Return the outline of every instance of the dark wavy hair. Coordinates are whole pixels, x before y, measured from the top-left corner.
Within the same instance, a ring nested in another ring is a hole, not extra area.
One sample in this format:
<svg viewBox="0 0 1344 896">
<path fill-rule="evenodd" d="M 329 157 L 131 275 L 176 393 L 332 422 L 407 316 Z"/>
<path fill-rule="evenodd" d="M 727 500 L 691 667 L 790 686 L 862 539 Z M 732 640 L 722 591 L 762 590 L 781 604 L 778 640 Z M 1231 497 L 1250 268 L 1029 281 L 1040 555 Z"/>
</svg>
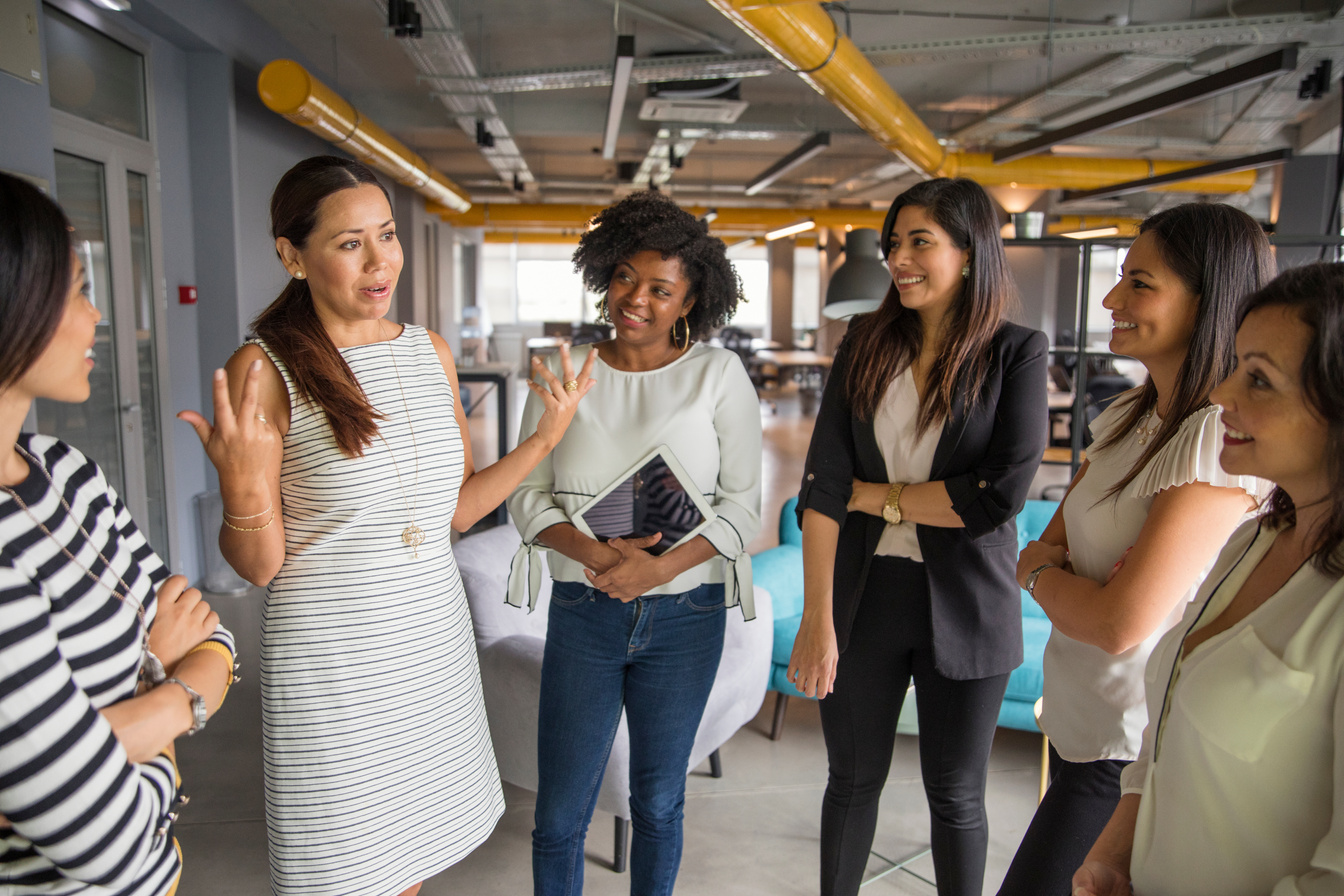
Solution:
<svg viewBox="0 0 1344 896">
<path fill-rule="evenodd" d="M 955 246 L 970 253 L 970 274 L 948 312 L 943 347 L 928 376 L 916 427 L 921 435 L 949 415 L 957 389 L 967 396 L 969 407 L 976 404 L 988 370 L 991 341 L 1018 297 L 1003 249 L 996 210 L 983 188 L 972 180 L 939 178 L 921 182 L 897 196 L 888 210 L 879 241 L 885 258 L 890 253 L 892 232 L 900 209 L 908 206 L 919 207 L 950 236 Z M 845 386 L 856 415 L 863 420 L 871 420 L 891 380 L 910 365 L 920 354 L 925 334 L 919 314 L 904 307 L 893 281 L 877 311 L 853 319 L 845 336 L 853 356 Z"/>
<path fill-rule="evenodd" d="M 1337 578 L 1344 575 L 1344 470 L 1344 263 L 1316 263 L 1285 271 L 1262 289 L 1245 298 L 1240 307 L 1237 320 L 1238 328 L 1251 312 L 1268 307 L 1291 309 L 1312 332 L 1298 376 L 1309 408 L 1327 425 L 1327 472 L 1330 485 L 1328 492 L 1329 510 L 1317 532 L 1310 533 L 1313 543 L 1312 562 L 1324 573 Z M 1265 501 L 1264 521 L 1280 528 L 1296 524 L 1296 508 L 1289 494 L 1277 486 Z"/>
<path fill-rule="evenodd" d="M 262 340 L 285 364 L 300 398 L 322 409 L 342 452 L 349 457 L 360 456 L 377 435 L 379 417 L 316 314 L 308 281 L 292 278 L 281 293 L 252 323 L 252 335 Z M 272 237 L 285 238 L 301 251 L 315 228 L 321 203 L 334 193 L 366 184 L 376 185 L 387 198 L 387 192 L 370 169 L 357 161 L 331 156 L 319 156 L 302 160 L 283 175 L 273 192 L 270 207 Z"/>
<path fill-rule="evenodd" d="M 1198 301 L 1195 323 L 1167 412 L 1160 427 L 1127 474 L 1108 491 L 1105 497 L 1117 496 L 1169 442 L 1189 415 L 1209 404 L 1210 391 L 1230 373 L 1234 365 L 1238 304 L 1244 297 L 1266 285 L 1276 274 L 1276 264 L 1267 238 L 1259 224 L 1246 213 L 1225 204 L 1185 203 L 1150 216 L 1140 225 L 1140 234 L 1151 233 L 1163 262 Z M 1145 414 L 1157 407 L 1157 391 L 1151 380 L 1117 400 L 1128 403 L 1126 417 L 1095 446 L 1103 449 L 1133 432 Z"/>
<path fill-rule="evenodd" d="M 72 268 L 70 226 L 65 214 L 57 204 L 28 182 L 0 172 L 0 390 L 10 387 L 35 363 L 52 339 L 63 316 L 66 298 L 71 286 Z"/>
<path fill-rule="evenodd" d="M 655 191 L 648 190 L 634 193 L 600 212 L 593 221 L 593 226 L 581 238 L 572 260 L 588 289 L 604 297 L 598 308 L 605 314 L 605 297 L 617 264 L 642 251 L 658 251 L 664 259 L 677 257 L 690 284 L 687 297 L 696 301 L 686 318 L 692 337 L 700 341 L 730 320 L 743 299 L 740 279 L 727 257 L 725 243 L 708 233 L 708 225 L 682 209 L 670 198 Z"/>
</svg>

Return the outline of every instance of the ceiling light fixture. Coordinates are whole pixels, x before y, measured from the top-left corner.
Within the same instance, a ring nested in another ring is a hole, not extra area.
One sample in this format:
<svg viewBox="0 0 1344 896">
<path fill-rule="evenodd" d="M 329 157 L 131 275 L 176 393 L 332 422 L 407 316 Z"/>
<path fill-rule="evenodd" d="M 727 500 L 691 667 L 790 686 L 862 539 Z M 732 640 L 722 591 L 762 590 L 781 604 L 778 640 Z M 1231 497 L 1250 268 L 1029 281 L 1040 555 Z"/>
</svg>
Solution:
<svg viewBox="0 0 1344 896">
<path fill-rule="evenodd" d="M 1116 236 L 1120 233 L 1119 227 L 1114 225 L 1094 229 L 1074 231 L 1060 234 L 1061 236 L 1079 240 Z"/>
<path fill-rule="evenodd" d="M 1158 94 L 996 151 L 992 155 L 996 164 L 1015 160 L 1090 134 L 1149 118 L 1160 113 L 1282 75 L 1297 69 L 1297 47 L 1289 47 Z"/>
<path fill-rule="evenodd" d="M 745 237 L 726 246 L 725 252 L 731 252 L 739 248 L 755 245 L 758 238 L 754 237 Z"/>
<path fill-rule="evenodd" d="M 131 4 L 130 0 L 94 0 L 94 4 L 109 10 L 119 12 L 129 12 L 131 8 Z"/>
<path fill-rule="evenodd" d="M 421 16 L 414 3 L 409 0 L 389 0 L 387 5 L 388 17 L 388 28 L 392 29 L 395 36 L 399 38 L 423 38 Z"/>
<path fill-rule="evenodd" d="M 1062 191 L 1060 199 L 1061 203 L 1118 196 L 1147 191 L 1152 187 L 1195 180 L 1217 174 L 1272 167 L 1291 159 L 1293 154 L 1291 149 L 1286 148 L 1253 155 L 1220 160 L 1216 162 L 1170 172 L 1150 177 L 1085 191 Z"/>
<path fill-rule="evenodd" d="M 806 220 L 767 232 L 765 236 L 765 241 L 773 241 L 815 229 L 816 223 L 814 219 L 810 218 Z"/>
<path fill-rule="evenodd" d="M 745 195 L 752 196 L 762 191 L 780 177 L 828 148 L 830 143 L 830 133 L 822 130 L 794 150 L 780 159 L 751 181 L 745 189 Z"/>
<path fill-rule="evenodd" d="M 614 159 L 617 140 L 633 67 L 635 49 L 633 35 L 618 35 L 617 46 L 606 121 L 602 146 L 602 158 L 609 160 Z"/>
</svg>

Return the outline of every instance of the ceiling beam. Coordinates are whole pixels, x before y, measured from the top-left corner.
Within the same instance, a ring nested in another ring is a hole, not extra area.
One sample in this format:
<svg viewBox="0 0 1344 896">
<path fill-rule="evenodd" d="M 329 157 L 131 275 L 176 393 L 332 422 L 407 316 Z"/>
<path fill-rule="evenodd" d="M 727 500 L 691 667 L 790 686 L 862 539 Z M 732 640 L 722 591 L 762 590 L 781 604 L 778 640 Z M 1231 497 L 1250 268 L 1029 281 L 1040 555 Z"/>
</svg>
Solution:
<svg viewBox="0 0 1344 896">
<path fill-rule="evenodd" d="M 995 151 L 992 156 L 996 164 L 1032 155 L 1057 144 L 1109 129 L 1149 118 L 1155 115 L 1297 70 L 1297 47 L 1288 47 L 1225 70 L 1039 136 Z"/>
<path fill-rule="evenodd" d="M 828 148 L 830 144 L 830 132 L 821 131 L 780 159 L 752 180 L 745 189 L 745 195 L 752 196 L 764 190 L 787 172 L 811 159 Z"/>
<path fill-rule="evenodd" d="M 1066 190 L 1061 193 L 1060 203 L 1093 199 L 1107 198 L 1146 191 L 1154 187 L 1198 179 L 1216 174 L 1244 171 L 1275 166 L 1292 158 L 1292 150 L 1284 148 L 1253 155 L 1223 160 L 1096 189 L 1081 191 Z"/>
</svg>

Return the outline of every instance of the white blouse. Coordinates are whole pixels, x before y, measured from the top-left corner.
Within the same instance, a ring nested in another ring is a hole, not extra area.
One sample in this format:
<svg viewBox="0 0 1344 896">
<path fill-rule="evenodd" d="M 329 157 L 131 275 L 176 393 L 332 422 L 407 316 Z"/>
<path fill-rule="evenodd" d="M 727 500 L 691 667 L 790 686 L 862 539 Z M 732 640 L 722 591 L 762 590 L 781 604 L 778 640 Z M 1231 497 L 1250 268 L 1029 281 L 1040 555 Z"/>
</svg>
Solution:
<svg viewBox="0 0 1344 896">
<path fill-rule="evenodd" d="M 1127 415 L 1129 400 L 1123 396 L 1097 417 L 1090 427 L 1096 441 L 1088 454 L 1088 470 L 1066 498 L 1063 511 L 1073 572 L 1104 583 L 1114 565 L 1137 540 L 1155 497 L 1161 490 L 1199 481 L 1222 487 L 1242 489 L 1258 498 L 1269 491 L 1269 484 L 1253 477 L 1229 476 L 1219 466 L 1223 429 L 1218 406 L 1203 407 L 1187 417 L 1167 444 L 1116 497 L 1103 497 L 1128 472 L 1147 447 L 1138 440 L 1146 437 L 1135 429 L 1104 449 L 1096 447 Z M 1186 597 L 1147 639 L 1119 656 L 1052 630 L 1044 655 L 1043 707 L 1039 725 L 1066 761 L 1131 760 L 1137 755 L 1147 718 L 1143 684 L 1144 666 L 1158 639 L 1181 618 L 1184 605 L 1196 592 L 1202 574 Z M 1161 425 L 1155 413 L 1143 429 L 1148 432 Z"/>
<path fill-rule="evenodd" d="M 1273 543 L 1276 532 L 1251 520 L 1232 535 L 1183 620 L 1158 643 L 1145 670 L 1149 717 L 1162 720 L 1145 731 L 1140 756 L 1122 773 L 1122 791 L 1141 794 L 1131 862 L 1131 876 L 1137 896 L 1290 896 L 1344 893 L 1344 641 L 1344 580 L 1329 577 L 1307 562 L 1275 594 L 1231 628 L 1211 637 L 1181 659 L 1185 635 L 1219 617 Z"/>
<path fill-rule="evenodd" d="M 641 372 L 622 371 L 608 365 L 600 356 L 593 368 L 594 388 L 579 404 L 568 430 L 555 449 L 527 476 L 507 502 L 523 541 L 510 569 L 508 603 L 534 606 L 540 583 L 537 536 L 549 526 L 567 522 L 590 499 L 651 450 L 666 443 L 716 513 L 716 519 L 700 533 L 720 554 L 652 590 L 652 594 L 678 594 L 708 583 L 726 583 L 726 605 L 741 603 L 746 619 L 754 618 L 750 560 L 745 548 L 760 528 L 762 432 L 758 397 L 738 356 L 723 349 L 695 342 L 686 353 L 662 368 Z M 554 580 L 586 583 L 582 564 L 552 550 L 547 560 Z M 529 392 L 520 429 L 520 441 L 534 433 L 544 406 L 535 394 Z M 572 363 L 578 371 L 591 348 L 584 346 L 573 349 Z M 548 358 L 548 366 L 559 375 L 559 353 Z"/>
<path fill-rule="evenodd" d="M 887 389 L 874 417 L 874 434 L 885 463 L 889 482 L 923 483 L 929 480 L 933 457 L 942 433 L 942 427 L 935 425 L 921 436 L 916 431 L 921 402 L 909 367 L 894 378 Z M 923 562 L 923 556 L 917 537 L 916 524 L 905 521 L 898 524 L 885 526 L 875 553 L 880 556 L 904 557 Z"/>
</svg>

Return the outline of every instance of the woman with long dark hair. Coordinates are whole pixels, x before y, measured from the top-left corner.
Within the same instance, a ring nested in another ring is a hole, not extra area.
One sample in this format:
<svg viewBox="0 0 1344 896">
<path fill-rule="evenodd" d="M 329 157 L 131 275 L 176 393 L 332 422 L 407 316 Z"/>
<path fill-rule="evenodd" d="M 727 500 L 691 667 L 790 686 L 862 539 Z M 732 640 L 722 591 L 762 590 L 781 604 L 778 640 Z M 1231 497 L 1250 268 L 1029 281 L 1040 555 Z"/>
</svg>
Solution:
<svg viewBox="0 0 1344 896">
<path fill-rule="evenodd" d="M 82 402 L 89 398 L 99 312 L 89 299 L 85 272 L 71 245 L 69 224 L 58 206 L 25 181 L 0 173 L 0 733 L 0 886 L 6 894 L 118 894 L 122 896 L 165 896 L 176 891 L 182 866 L 171 827 L 182 804 L 173 747 L 175 738 L 198 731 L 220 704 L 233 678 L 233 640 L 198 591 L 168 571 L 97 464 L 62 440 L 20 431 L 34 401 Z"/>
<path fill-rule="evenodd" d="M 898 195 L 889 210 L 881 239 L 894 282 L 878 311 L 855 319 L 836 356 L 809 448 L 799 505 L 804 544 L 805 608 L 788 675 L 804 693 L 819 697 L 830 770 L 821 819 L 821 893 L 856 894 L 866 865 L 876 823 L 879 797 L 889 771 L 897 720 L 911 679 L 918 695 L 921 768 L 930 808 L 933 856 L 940 896 L 981 894 L 988 837 L 984 801 L 988 756 L 1009 673 L 1022 661 L 1020 601 L 1013 573 L 1016 551 L 1015 521 L 1047 443 L 1046 337 L 1006 320 L 1016 296 L 1000 240 L 996 213 L 984 189 L 968 179 L 934 179 Z"/>
<path fill-rule="evenodd" d="M 1208 393 L 1232 368 L 1237 303 L 1272 277 L 1275 266 L 1261 227 L 1245 213 L 1222 204 L 1185 204 L 1147 218 L 1125 258 L 1122 278 L 1102 302 L 1112 313 L 1111 351 L 1143 361 L 1149 382 L 1121 396 L 1090 425 L 1095 439 L 1059 510 L 1042 535 L 1023 550 L 1017 568 L 1019 580 L 1052 619 L 1053 630 L 1045 651 L 1042 726 L 1051 743 L 1051 782 L 1002 885 L 1000 896 L 1055 896 L 1069 892 L 1069 880 L 1120 799 L 1120 772 L 1137 754 L 1145 721 L 1143 668 L 1155 643 L 1175 622 L 1224 542 L 1267 488 L 1253 477 L 1227 474 L 1216 462 L 1223 430 Z"/>
<path fill-rule="evenodd" d="M 1229 476 L 1256 477 L 1276 483 L 1259 519 L 1246 522 L 1228 541 L 1180 623 L 1159 640 L 1146 668 L 1148 723 L 1137 759 L 1123 773 L 1124 796 L 1072 883 L 1074 893 L 1095 896 L 1319 894 L 1344 892 L 1344 552 L 1344 264 L 1317 264 L 1287 271 L 1243 303 L 1236 339 L 1236 368 L 1211 392 L 1225 425 L 1219 461 Z"/>
<path fill-rule="evenodd" d="M 441 337 L 422 328 L 385 321 L 403 262 L 388 195 L 367 166 L 327 155 L 301 161 L 282 177 L 271 198 L 271 221 L 277 254 L 291 278 L 283 293 L 254 321 L 254 335 L 214 377 L 215 426 L 186 411 L 219 474 L 225 512 L 219 539 L 226 558 L 249 582 L 268 586 L 262 624 L 261 667 L 267 817 L 273 888 L 277 893 L 376 896 L 416 892 L 424 879 L 460 859 L 488 836 L 504 805 L 485 715 L 470 618 L 450 544 L 450 530 L 463 531 L 496 507 L 559 440 L 592 380 L 562 358 L 563 380 L 546 370 L 529 383 L 543 409 L 536 432 L 491 467 L 475 470 L 451 352 Z"/>
</svg>

